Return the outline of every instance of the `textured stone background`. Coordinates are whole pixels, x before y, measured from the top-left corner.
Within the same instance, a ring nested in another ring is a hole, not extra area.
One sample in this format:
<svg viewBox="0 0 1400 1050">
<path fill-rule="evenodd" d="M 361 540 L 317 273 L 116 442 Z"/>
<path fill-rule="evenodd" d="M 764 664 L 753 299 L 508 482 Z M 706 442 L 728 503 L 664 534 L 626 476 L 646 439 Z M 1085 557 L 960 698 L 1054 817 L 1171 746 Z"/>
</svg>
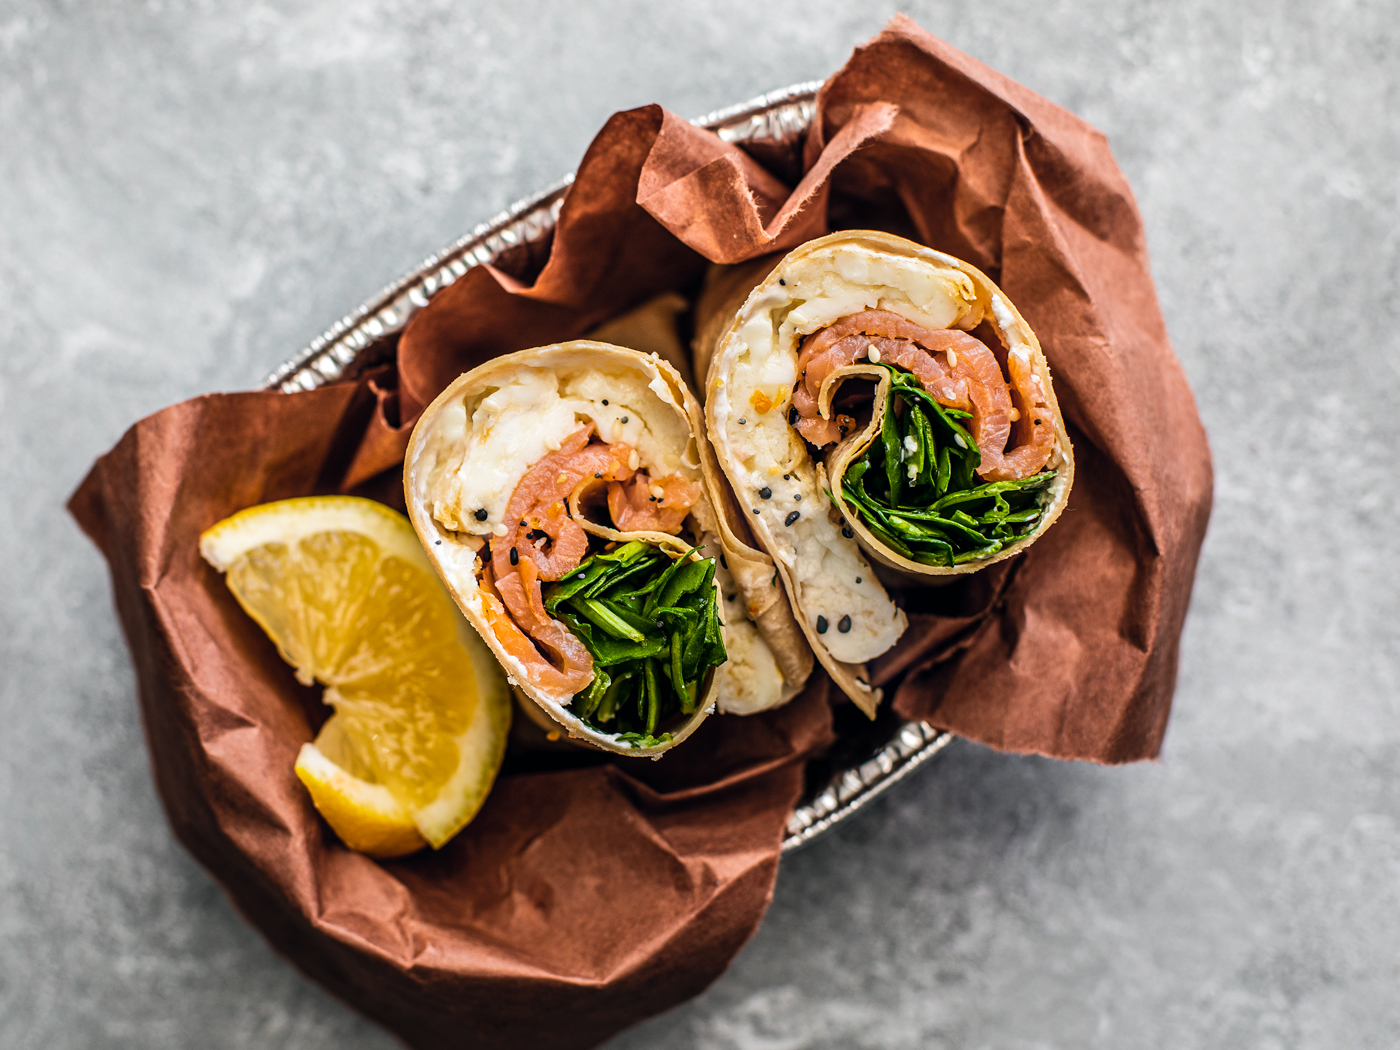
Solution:
<svg viewBox="0 0 1400 1050">
<path fill-rule="evenodd" d="M 909 4 L 923 26 L 1104 128 L 1140 197 L 1168 326 L 1192 379 L 1217 457 L 1217 504 L 1185 640 L 1177 708 L 1161 763 L 1111 770 L 1007 756 L 962 744 L 850 826 L 784 863 L 771 913 L 730 973 L 697 1001 L 619 1038 L 613 1046 L 743 1050 L 842 1048 L 1394 1048 L 1400 1041 L 1400 502 L 1396 496 L 1400 213 L 1400 4 L 1355 2 L 984 0 Z M 892 12 L 885 2 L 679 4 L 310 0 L 255 4 L 0 0 L 0 860 L 0 1045 L 13 1048 L 391 1048 L 394 1040 L 334 1002 L 274 956 L 172 838 L 154 795 L 103 564 L 60 507 L 90 463 L 138 416 L 202 391 L 248 387 L 350 306 L 511 200 L 569 170 L 609 112 L 655 100 L 686 116 L 832 70 Z"/>
</svg>

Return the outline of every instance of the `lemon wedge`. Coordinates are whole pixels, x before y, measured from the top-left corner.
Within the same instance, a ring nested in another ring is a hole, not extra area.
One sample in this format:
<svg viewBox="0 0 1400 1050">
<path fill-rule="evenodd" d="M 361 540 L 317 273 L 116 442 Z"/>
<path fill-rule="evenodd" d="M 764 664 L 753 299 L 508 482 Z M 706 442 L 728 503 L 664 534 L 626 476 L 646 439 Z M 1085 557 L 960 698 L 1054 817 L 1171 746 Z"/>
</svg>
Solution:
<svg viewBox="0 0 1400 1050">
<path fill-rule="evenodd" d="M 319 811 L 348 846 L 376 857 L 400 856 L 429 844 L 438 849 L 477 815 L 502 762 L 511 713 L 509 689 L 496 661 L 457 609 L 433 570 L 407 518 L 380 503 L 353 497 L 306 497 L 253 506 L 218 523 L 200 536 L 200 552 L 224 577 L 242 608 L 264 629 L 303 684 L 324 684 L 323 700 L 336 710 L 313 742 L 303 746 L 295 767 Z"/>
</svg>

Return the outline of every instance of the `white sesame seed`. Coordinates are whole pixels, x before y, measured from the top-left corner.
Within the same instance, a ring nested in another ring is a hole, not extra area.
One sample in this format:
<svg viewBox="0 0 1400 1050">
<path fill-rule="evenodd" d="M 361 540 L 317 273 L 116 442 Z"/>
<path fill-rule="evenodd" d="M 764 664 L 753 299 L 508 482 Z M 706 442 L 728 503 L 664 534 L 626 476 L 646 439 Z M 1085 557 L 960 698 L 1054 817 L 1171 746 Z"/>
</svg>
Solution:
<svg viewBox="0 0 1400 1050">
<path fill-rule="evenodd" d="M 507 534 L 508 530 L 506 526 L 502 523 L 496 523 L 492 528 L 492 533 L 497 536 L 503 536 Z"/>
<path fill-rule="evenodd" d="M 918 452 L 918 443 L 913 435 L 906 435 L 903 440 L 904 446 L 910 454 Z"/>
<path fill-rule="evenodd" d="M 658 499 L 662 498 L 666 492 L 660 485 L 654 484 L 650 486 L 650 494 Z"/>
<path fill-rule="evenodd" d="M 955 434 L 954 439 L 955 443 L 962 449 L 967 449 L 967 444 L 961 435 Z"/>
<path fill-rule="evenodd" d="M 881 357 L 880 352 L 873 343 L 868 345 L 868 358 L 871 363 L 879 364 Z"/>
<path fill-rule="evenodd" d="M 958 360 L 956 352 L 950 348 L 947 352 L 948 363 L 950 368 L 956 368 Z"/>
<path fill-rule="evenodd" d="M 1013 406 L 1009 411 L 1009 417 L 1012 422 L 1019 421 L 1021 413 Z"/>
</svg>

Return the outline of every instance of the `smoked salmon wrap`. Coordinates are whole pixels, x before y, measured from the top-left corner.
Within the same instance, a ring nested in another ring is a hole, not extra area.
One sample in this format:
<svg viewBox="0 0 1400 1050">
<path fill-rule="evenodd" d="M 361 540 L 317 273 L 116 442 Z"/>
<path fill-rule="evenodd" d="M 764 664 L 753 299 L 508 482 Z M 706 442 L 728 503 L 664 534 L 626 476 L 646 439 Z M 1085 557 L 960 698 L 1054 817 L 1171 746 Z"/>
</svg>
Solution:
<svg viewBox="0 0 1400 1050">
<path fill-rule="evenodd" d="M 1026 549 L 1055 521 L 1067 501 L 1073 478 L 1073 454 L 1042 349 L 1018 310 L 985 274 L 961 260 L 885 232 L 844 231 L 807 242 L 774 264 L 771 259 L 713 274 L 697 310 L 696 374 L 705 375 L 706 421 L 713 448 L 758 541 L 774 558 L 803 628 L 821 662 L 852 699 L 871 715 L 880 697 L 868 684 L 864 663 L 893 647 L 907 623 L 866 558 L 909 579 L 974 572 Z"/>
<path fill-rule="evenodd" d="M 698 403 L 675 369 L 657 356 L 585 339 L 499 357 L 457 378 L 425 411 L 414 428 L 405 459 L 404 482 L 409 517 L 430 558 L 456 601 L 538 716 L 582 742 L 621 754 L 655 757 L 684 739 L 715 709 L 749 714 L 781 704 L 800 692 L 814 661 L 777 581 L 758 581 L 752 561 L 767 557 L 738 543 L 717 505 L 720 479 L 705 441 Z"/>
</svg>

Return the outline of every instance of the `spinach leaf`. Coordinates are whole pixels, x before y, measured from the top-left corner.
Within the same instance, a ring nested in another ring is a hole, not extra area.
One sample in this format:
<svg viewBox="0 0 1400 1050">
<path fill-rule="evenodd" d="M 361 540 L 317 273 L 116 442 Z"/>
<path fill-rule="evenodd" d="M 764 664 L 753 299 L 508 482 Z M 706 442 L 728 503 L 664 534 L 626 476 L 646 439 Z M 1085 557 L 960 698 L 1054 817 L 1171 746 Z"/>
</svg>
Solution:
<svg viewBox="0 0 1400 1050">
<path fill-rule="evenodd" d="M 545 607 L 578 638 L 594 659 L 594 681 L 572 701 L 575 713 L 591 726 L 635 746 L 649 746 L 671 738 L 660 729 L 677 717 L 695 713 L 704 676 L 727 659 L 719 619 L 719 606 L 714 586 L 715 560 L 694 557 L 694 549 L 682 557 L 638 540 L 606 553 L 595 554 L 544 592 Z"/>
<path fill-rule="evenodd" d="M 940 404 L 910 372 L 882 363 L 891 376 L 891 388 L 878 436 L 842 478 L 842 494 L 866 527 L 879 540 L 904 557 L 925 564 L 955 565 L 987 557 L 1033 532 L 1049 502 L 1048 486 L 1056 472 L 1045 471 L 1026 479 L 982 483 L 976 473 L 982 456 L 964 422 L 972 418 L 969 412 Z"/>
</svg>

